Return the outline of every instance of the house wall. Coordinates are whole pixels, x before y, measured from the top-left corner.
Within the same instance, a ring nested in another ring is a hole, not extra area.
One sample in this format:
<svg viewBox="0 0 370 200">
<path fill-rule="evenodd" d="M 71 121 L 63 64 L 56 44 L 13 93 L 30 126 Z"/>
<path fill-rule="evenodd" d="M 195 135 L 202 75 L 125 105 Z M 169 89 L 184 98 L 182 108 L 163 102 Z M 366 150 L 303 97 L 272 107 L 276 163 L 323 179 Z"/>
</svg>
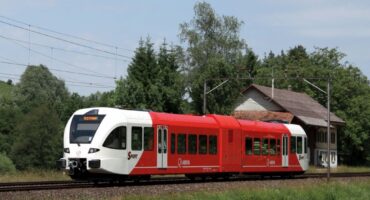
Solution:
<svg viewBox="0 0 370 200">
<path fill-rule="evenodd" d="M 237 102 L 239 102 L 235 109 L 235 111 L 277 111 L 275 112 L 283 111 L 283 109 L 277 105 L 271 102 L 271 99 L 263 95 L 255 90 L 251 90 L 247 92 L 246 92 L 242 98 Z"/>
<path fill-rule="evenodd" d="M 315 140 L 314 163 L 315 165 L 322 166 L 326 167 L 328 164 L 328 159 L 330 160 L 330 164 L 332 168 L 336 168 L 338 163 L 337 146 L 337 130 L 335 127 L 331 129 L 330 138 L 331 136 L 330 143 L 330 157 L 327 156 L 327 129 L 323 127 L 318 127 L 317 129 L 316 127 Z"/>
</svg>

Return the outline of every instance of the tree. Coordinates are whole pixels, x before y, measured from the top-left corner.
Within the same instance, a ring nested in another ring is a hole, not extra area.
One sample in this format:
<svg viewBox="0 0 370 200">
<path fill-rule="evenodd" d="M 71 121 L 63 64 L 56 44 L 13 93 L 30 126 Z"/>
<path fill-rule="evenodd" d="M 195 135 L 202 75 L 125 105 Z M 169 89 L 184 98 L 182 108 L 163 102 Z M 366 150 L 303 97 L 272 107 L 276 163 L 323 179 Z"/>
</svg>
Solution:
<svg viewBox="0 0 370 200">
<path fill-rule="evenodd" d="M 117 83 L 116 94 L 116 104 L 121 105 L 125 108 L 134 109 L 149 109 L 157 111 L 161 111 L 177 113 L 181 111 L 181 105 L 183 92 L 182 79 L 177 62 L 175 53 L 168 53 L 167 46 L 162 44 L 158 58 L 153 48 L 153 45 L 148 38 L 145 42 L 141 40 L 137 49 L 134 57 L 128 68 L 128 75 L 125 79 L 121 78 Z"/>
<path fill-rule="evenodd" d="M 42 65 L 38 66 L 28 66 L 24 73 L 22 74 L 20 82 L 16 86 L 15 92 L 16 98 L 16 102 L 24 113 L 28 113 L 32 108 L 37 107 L 44 104 L 55 110 L 62 119 L 67 118 L 63 112 L 63 104 L 68 96 L 68 92 L 63 81 L 51 74 L 47 67 Z"/>
<path fill-rule="evenodd" d="M 331 92 L 331 111 L 341 118 L 346 122 L 345 126 L 339 128 L 338 133 L 338 148 L 341 154 L 344 155 L 344 162 L 351 165 L 364 164 L 370 164 L 370 138 L 369 134 L 370 126 L 370 103 L 369 98 L 370 92 L 370 88 L 367 77 L 362 74 L 360 70 L 356 67 L 342 62 L 345 57 L 345 55 L 336 49 L 322 48 L 316 48 L 314 52 L 308 54 L 303 46 L 298 46 L 278 55 L 271 53 L 263 59 L 257 70 L 257 78 L 262 77 L 270 77 L 273 71 L 274 77 L 289 77 L 320 78 L 323 80 L 311 80 L 321 88 L 327 88 L 327 78 L 331 78 L 332 87 Z M 308 94 L 323 105 L 326 105 L 326 95 L 296 79 L 277 79 L 275 82 L 275 87 L 282 88 L 287 88 L 289 84 L 295 91 L 304 92 Z M 271 80 L 263 79 L 256 79 L 259 84 L 267 85 L 271 85 Z"/>
<path fill-rule="evenodd" d="M 161 111 L 165 112 L 178 113 L 182 112 L 183 97 L 185 90 L 183 77 L 179 70 L 179 65 L 177 61 L 177 55 L 174 47 L 169 50 L 167 48 L 167 44 L 164 42 L 160 48 L 158 56 L 158 68 L 159 66 L 158 80 L 157 84 L 158 84 L 162 98 L 162 106 Z"/>
<path fill-rule="evenodd" d="M 61 156 L 62 142 L 62 124 L 56 112 L 45 105 L 41 105 L 32 109 L 29 113 L 25 114 L 17 124 L 15 131 L 16 138 L 13 147 L 12 145 L 11 157 L 17 168 L 21 170 L 31 168 L 55 168 L 55 161 Z"/>
<path fill-rule="evenodd" d="M 203 87 L 204 81 L 208 80 L 207 84 L 211 89 L 223 81 L 221 80 L 214 80 L 214 78 L 237 78 L 240 73 L 240 69 L 243 62 L 243 50 L 247 48 L 244 40 L 240 38 L 239 33 L 243 22 L 232 16 L 218 16 L 212 8 L 210 4 L 201 1 L 194 6 L 195 17 L 188 23 L 180 24 L 180 38 L 182 42 L 187 43 L 186 60 L 189 67 L 189 91 L 193 107 L 196 112 L 201 112 L 203 104 Z M 242 82 L 232 79 L 215 93 L 211 93 L 207 95 L 207 110 L 212 113 L 230 113 L 235 100 L 238 96 L 242 87 Z"/>
</svg>

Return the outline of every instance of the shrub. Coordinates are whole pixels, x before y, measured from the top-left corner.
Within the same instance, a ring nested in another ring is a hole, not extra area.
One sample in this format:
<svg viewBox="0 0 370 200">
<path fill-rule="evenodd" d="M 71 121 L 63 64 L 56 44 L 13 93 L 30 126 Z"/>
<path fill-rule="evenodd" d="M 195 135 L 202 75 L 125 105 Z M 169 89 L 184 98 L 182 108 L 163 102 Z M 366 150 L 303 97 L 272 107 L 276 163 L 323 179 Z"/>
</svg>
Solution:
<svg viewBox="0 0 370 200">
<path fill-rule="evenodd" d="M 11 173 L 15 172 L 15 166 L 12 161 L 6 154 L 2 153 L 0 153 L 0 173 Z"/>
</svg>

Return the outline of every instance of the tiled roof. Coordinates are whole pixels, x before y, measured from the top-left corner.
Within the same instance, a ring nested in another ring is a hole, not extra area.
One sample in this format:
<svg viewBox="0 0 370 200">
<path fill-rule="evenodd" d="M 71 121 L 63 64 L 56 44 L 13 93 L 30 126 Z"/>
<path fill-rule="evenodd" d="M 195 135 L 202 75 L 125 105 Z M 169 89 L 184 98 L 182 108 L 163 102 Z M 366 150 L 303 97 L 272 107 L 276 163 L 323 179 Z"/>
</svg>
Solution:
<svg viewBox="0 0 370 200">
<path fill-rule="evenodd" d="M 291 113 L 287 112 L 282 112 L 262 111 L 235 111 L 233 114 L 234 117 L 238 119 L 244 119 L 256 121 L 265 121 L 278 120 L 282 120 L 287 122 L 290 123 L 294 117 Z"/>
<path fill-rule="evenodd" d="M 279 89 L 274 88 L 274 98 L 272 98 L 272 88 L 254 84 L 253 84 L 245 90 L 244 93 L 254 88 L 255 89 L 272 100 L 274 102 L 280 106 L 286 111 L 292 113 L 296 117 L 308 125 L 326 126 L 327 114 L 327 109 L 305 93 L 294 92 L 289 90 Z M 333 123 L 343 124 L 345 123 L 342 119 L 338 117 L 332 112 L 330 116 L 330 121 Z"/>
</svg>

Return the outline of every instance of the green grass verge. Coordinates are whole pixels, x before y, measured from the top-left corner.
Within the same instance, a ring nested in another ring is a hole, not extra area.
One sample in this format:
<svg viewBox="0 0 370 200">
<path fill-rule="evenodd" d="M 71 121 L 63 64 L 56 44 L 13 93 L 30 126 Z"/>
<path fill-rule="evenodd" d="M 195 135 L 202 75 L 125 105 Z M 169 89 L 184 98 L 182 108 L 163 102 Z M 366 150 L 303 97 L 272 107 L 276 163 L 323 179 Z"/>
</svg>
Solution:
<svg viewBox="0 0 370 200">
<path fill-rule="evenodd" d="M 52 181 L 67 180 L 71 180 L 69 176 L 65 175 L 62 171 L 50 170 L 38 170 L 34 170 L 22 171 L 18 171 L 13 173 L 7 174 L 0 174 L 0 182 L 19 182 L 38 181 Z"/>
<path fill-rule="evenodd" d="M 348 173 L 365 172 L 370 172 L 370 167 L 363 167 L 361 166 L 357 167 L 351 166 L 341 165 L 336 168 L 331 168 L 330 172 L 331 171 L 333 173 Z M 327 168 L 323 168 L 312 166 L 310 166 L 308 171 L 305 173 L 325 173 L 327 172 Z"/>
<path fill-rule="evenodd" d="M 158 199 L 169 200 L 175 199 L 186 200 L 246 200 L 250 199 L 257 200 L 267 199 L 269 200 L 273 199 L 284 200 L 317 200 L 321 199 L 325 200 L 358 199 L 369 199 L 370 195 L 370 180 L 357 182 L 356 181 L 344 182 L 333 182 L 329 184 L 323 183 L 319 183 L 316 185 L 312 185 L 304 184 L 300 186 L 290 186 L 288 187 L 283 185 L 277 188 L 239 188 L 227 189 L 224 191 L 215 191 L 217 192 L 208 191 L 204 192 L 200 191 L 192 193 L 181 193 L 158 195 L 159 196 L 139 195 L 115 198 L 113 199 L 131 199 L 154 200 Z"/>
</svg>

